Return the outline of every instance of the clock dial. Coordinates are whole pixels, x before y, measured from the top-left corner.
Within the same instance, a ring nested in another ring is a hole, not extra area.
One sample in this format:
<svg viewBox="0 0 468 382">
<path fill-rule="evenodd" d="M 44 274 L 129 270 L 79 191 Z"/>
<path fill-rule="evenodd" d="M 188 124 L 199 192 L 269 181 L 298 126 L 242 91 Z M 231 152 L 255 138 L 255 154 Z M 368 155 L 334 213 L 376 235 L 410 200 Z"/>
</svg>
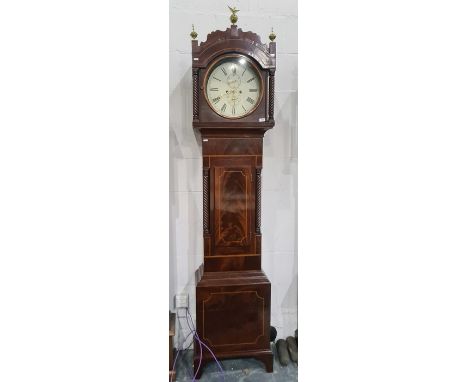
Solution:
<svg viewBox="0 0 468 382">
<path fill-rule="evenodd" d="M 213 110 L 218 114 L 226 118 L 240 118 L 246 116 L 256 109 L 260 101 L 262 92 L 260 75 L 251 62 L 242 56 L 236 56 L 223 58 L 215 64 L 210 71 L 206 82 L 205 91 L 206 99 Z"/>
</svg>

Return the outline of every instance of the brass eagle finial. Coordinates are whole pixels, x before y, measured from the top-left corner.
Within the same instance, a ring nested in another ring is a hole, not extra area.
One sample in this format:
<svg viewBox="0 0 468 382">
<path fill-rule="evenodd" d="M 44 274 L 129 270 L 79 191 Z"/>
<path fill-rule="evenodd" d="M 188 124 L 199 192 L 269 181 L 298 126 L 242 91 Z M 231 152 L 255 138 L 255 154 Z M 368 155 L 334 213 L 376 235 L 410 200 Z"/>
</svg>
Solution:
<svg viewBox="0 0 468 382">
<path fill-rule="evenodd" d="M 239 17 L 235 14 L 240 11 L 234 7 L 227 6 L 232 13 L 230 17 L 230 21 L 234 24 L 237 22 L 238 18 Z"/>
</svg>

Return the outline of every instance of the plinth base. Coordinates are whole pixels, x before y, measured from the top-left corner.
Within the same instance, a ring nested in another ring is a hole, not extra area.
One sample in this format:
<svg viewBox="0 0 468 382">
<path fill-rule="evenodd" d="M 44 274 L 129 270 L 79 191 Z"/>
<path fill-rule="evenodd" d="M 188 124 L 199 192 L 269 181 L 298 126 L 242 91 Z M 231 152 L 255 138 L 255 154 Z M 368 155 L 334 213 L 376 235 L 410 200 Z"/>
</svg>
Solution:
<svg viewBox="0 0 468 382">
<path fill-rule="evenodd" d="M 218 360 L 226 359 L 241 358 L 253 358 L 264 364 L 266 373 L 270 373 L 273 372 L 273 354 L 271 350 L 265 350 L 263 351 L 250 351 L 242 352 L 220 353 L 215 354 Z M 201 377 L 203 370 L 207 363 L 214 360 L 210 353 L 207 357 L 203 353 L 202 362 L 200 368 L 195 378 L 198 379 Z M 194 373 L 196 373 L 199 365 L 200 359 L 200 355 L 195 355 L 193 363 Z M 204 350 L 209 353 L 207 349 Z"/>
<path fill-rule="evenodd" d="M 270 312 L 271 284 L 262 270 L 255 271 L 217 272 L 207 272 L 202 275 L 197 284 L 196 291 L 197 331 L 200 338 L 213 352 L 218 359 L 253 357 L 265 364 L 267 372 L 273 372 L 273 356 L 270 346 Z M 201 354 L 199 345 L 195 342 L 194 372 L 196 372 L 201 358 L 202 365 L 196 377 L 199 378 L 202 370 L 206 363 L 213 360 L 211 353 L 204 347 Z"/>
</svg>

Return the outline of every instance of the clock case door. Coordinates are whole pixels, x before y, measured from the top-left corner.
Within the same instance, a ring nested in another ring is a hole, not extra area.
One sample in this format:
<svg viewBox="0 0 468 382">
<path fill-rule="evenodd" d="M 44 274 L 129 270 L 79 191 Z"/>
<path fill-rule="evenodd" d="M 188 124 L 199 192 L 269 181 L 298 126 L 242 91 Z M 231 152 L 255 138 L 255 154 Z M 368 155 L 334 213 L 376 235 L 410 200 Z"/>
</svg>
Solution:
<svg viewBox="0 0 468 382">
<path fill-rule="evenodd" d="M 252 192 L 253 184 L 253 179 L 252 170 L 255 165 L 255 158 L 248 157 L 226 158 L 221 157 L 212 159 L 212 169 L 214 188 L 214 206 L 213 210 L 214 214 L 213 218 L 216 229 L 213 233 L 213 247 L 216 253 L 220 255 L 225 254 L 225 255 L 248 254 L 254 252 L 254 240 L 252 240 L 253 213 L 255 204 L 254 195 Z"/>
</svg>

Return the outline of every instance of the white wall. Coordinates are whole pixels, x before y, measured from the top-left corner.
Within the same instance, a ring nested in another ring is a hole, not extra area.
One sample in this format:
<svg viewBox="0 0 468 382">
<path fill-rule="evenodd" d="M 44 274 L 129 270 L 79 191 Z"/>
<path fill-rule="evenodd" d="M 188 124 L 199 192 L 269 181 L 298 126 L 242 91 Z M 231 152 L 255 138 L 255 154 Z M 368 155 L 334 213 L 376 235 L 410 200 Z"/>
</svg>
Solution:
<svg viewBox="0 0 468 382">
<path fill-rule="evenodd" d="M 297 1 L 272 0 L 267 2 L 257 0 L 229 1 L 229 5 L 240 8 L 238 26 L 244 30 L 252 30 L 260 35 L 263 42 L 267 42 L 272 26 L 277 36 L 277 61 L 275 111 L 276 127 L 265 134 L 262 194 L 262 267 L 272 283 L 272 307 L 271 324 L 277 328 L 279 337 L 291 336 L 297 327 Z M 201 148 L 197 142 L 192 127 L 191 40 L 189 34 L 193 23 L 197 32 L 199 41 L 204 41 L 208 33 L 217 29 L 224 30 L 230 26 L 229 13 L 225 2 L 210 0 L 191 1 L 185 0 L 171 0 L 170 5 L 170 137 L 170 286 L 169 307 L 174 310 L 174 295 L 181 292 L 188 293 L 191 314 L 195 317 L 195 291 L 194 272 L 203 261 L 202 226 L 202 169 Z"/>
</svg>

